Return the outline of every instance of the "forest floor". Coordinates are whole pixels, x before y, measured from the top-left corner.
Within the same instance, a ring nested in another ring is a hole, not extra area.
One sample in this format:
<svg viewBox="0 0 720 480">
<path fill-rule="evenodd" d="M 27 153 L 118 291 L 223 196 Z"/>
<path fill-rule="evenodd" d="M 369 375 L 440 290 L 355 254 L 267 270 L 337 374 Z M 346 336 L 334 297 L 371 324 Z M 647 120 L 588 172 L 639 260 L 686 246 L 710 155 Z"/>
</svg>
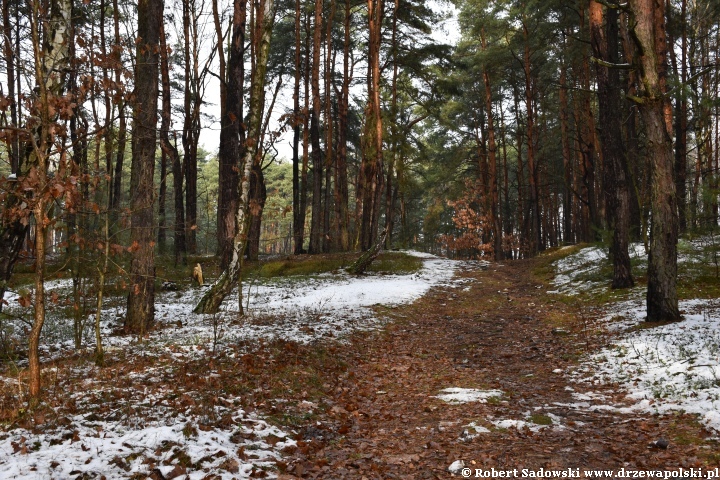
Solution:
<svg viewBox="0 0 720 480">
<path fill-rule="evenodd" d="M 710 361 L 695 353 L 674 363 L 686 365 L 685 375 L 711 367 L 710 383 L 681 395 L 686 401 L 701 399 L 711 406 L 693 415 L 667 408 L 663 393 L 627 395 L 647 384 L 669 386 L 646 376 L 657 370 L 637 342 L 624 349 L 613 348 L 631 334 L 649 344 L 632 313 L 638 296 L 571 290 L 573 285 L 585 288 L 593 283 L 563 281 L 555 270 L 568 252 L 559 252 L 534 259 L 491 264 L 425 259 L 435 267 L 402 278 L 422 283 L 425 293 L 421 298 L 409 294 L 403 303 L 371 304 L 373 317 L 382 320 L 339 336 L 320 328 L 326 315 L 309 310 L 316 322 L 294 325 L 290 339 L 275 334 L 193 340 L 193 345 L 157 342 L 161 347 L 122 341 L 110 350 L 105 368 L 93 367 L 90 353 L 55 356 L 44 372 L 45 400 L 31 409 L 22 406 L 10 390 L 22 384 L 22 369 L 13 380 L 6 371 L 0 405 L 0 471 L 4 478 L 189 478 L 193 479 L 267 477 L 344 479 L 411 479 L 463 477 L 462 468 L 489 470 L 530 470 L 530 476 L 540 468 L 585 477 L 584 469 L 613 470 L 606 478 L 619 478 L 618 470 L 712 469 L 720 464 L 716 409 L 702 396 L 717 389 L 717 336 L 701 334 L 714 345 Z M 175 329 L 188 338 L 197 326 L 178 309 L 168 309 L 166 325 L 155 335 L 168 337 Z M 618 384 L 603 365 L 637 356 L 642 362 L 635 371 L 630 363 L 615 363 L 631 377 Z M 372 290 L 347 278 L 328 301 L 344 301 L 344 293 Z M 295 291 L 298 302 L 306 300 L 329 280 L 323 276 L 306 291 Z M 391 276 L 380 276 L 378 294 L 401 281 Z M 264 315 L 251 319 L 256 330 L 278 321 Z M 691 305 L 683 305 L 690 320 L 704 321 L 711 309 L 699 316 Z M 573 248 L 590 264 L 599 264 L 590 249 Z M 566 264 L 571 280 L 586 267 Z M 428 283 L 427 275 L 445 275 L 440 283 Z M 599 321 L 609 314 L 619 330 Z M 651 330 L 670 338 L 662 329 L 676 326 L 660 325 Z M 653 340 L 656 353 L 661 351 L 660 340 Z M 359 321 L 351 317 L 336 327 Z M 681 327 L 691 332 L 694 323 Z"/>
<path fill-rule="evenodd" d="M 498 470 L 546 469 L 658 470 L 685 468 L 713 468 L 719 464 L 718 441 L 689 414 L 654 415 L 632 410 L 620 386 L 577 383 L 564 374 L 583 355 L 608 343 L 607 333 L 589 331 L 578 310 L 548 295 L 546 286 L 532 273 L 543 260 L 526 260 L 491 265 L 487 272 L 461 268 L 457 274 L 469 280 L 469 290 L 437 288 L 415 303 L 389 313 L 395 320 L 380 334 L 351 340 L 352 348 L 343 352 L 344 361 L 349 367 L 325 402 L 333 406 L 301 430 L 301 441 L 283 478 L 449 478 L 448 466 L 462 464 L 471 469 Z M 449 387 L 479 390 L 480 401 L 446 402 L 437 397 Z M 667 448 L 658 447 L 650 444 L 662 439 L 670 442 Z M 456 477 L 462 477 L 460 468 L 454 468 Z"/>
</svg>

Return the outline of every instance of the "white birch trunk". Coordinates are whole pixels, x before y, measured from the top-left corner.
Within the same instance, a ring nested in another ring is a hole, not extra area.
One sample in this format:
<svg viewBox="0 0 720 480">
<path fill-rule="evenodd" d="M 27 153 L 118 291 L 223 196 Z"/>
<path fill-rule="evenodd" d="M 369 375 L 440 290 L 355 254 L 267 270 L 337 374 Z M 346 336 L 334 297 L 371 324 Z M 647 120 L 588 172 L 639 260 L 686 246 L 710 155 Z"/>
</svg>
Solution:
<svg viewBox="0 0 720 480">
<path fill-rule="evenodd" d="M 260 38 L 255 51 L 257 56 L 254 69 L 251 76 L 251 84 L 250 107 L 246 147 L 244 155 L 239 161 L 238 166 L 242 176 L 239 186 L 239 200 L 236 215 L 236 233 L 233 240 L 233 248 L 231 260 L 227 268 L 206 292 L 194 310 L 195 313 L 216 313 L 224 299 L 229 295 L 237 282 L 241 299 L 242 286 L 240 282 L 240 273 L 242 269 L 244 253 L 247 242 L 250 216 L 249 211 L 250 179 L 253 163 L 261 137 L 264 103 L 265 76 L 267 67 L 275 12 L 274 0 L 263 0 L 260 5 L 260 10 L 256 16 L 256 21 L 260 28 L 256 28 L 256 32 L 260 33 Z M 242 308 L 240 300 L 240 313 Z"/>
</svg>

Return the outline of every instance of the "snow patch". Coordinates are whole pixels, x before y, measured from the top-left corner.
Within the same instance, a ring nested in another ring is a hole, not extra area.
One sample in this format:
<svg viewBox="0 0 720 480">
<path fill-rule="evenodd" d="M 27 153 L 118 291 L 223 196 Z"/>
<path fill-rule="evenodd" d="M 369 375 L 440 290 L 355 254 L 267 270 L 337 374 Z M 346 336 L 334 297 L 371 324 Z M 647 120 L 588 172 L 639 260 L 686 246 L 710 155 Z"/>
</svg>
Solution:
<svg viewBox="0 0 720 480">
<path fill-rule="evenodd" d="M 475 402 L 486 403 L 489 398 L 502 398 L 503 392 L 499 390 L 486 390 L 470 389 L 455 387 L 447 388 L 441 391 L 441 394 L 436 397 L 448 403 L 454 404 L 458 404 Z"/>
</svg>

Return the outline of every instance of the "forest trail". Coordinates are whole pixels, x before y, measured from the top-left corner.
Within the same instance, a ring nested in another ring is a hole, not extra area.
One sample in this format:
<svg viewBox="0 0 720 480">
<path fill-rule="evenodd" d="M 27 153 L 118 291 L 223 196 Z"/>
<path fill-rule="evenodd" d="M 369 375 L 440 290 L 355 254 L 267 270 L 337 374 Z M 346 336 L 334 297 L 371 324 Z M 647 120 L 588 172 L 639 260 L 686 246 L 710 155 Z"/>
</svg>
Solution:
<svg viewBox="0 0 720 480">
<path fill-rule="evenodd" d="M 393 320 L 378 335 L 355 335 L 342 355 L 348 367 L 328 394 L 326 410 L 300 429 L 298 445 L 279 478 L 404 478 L 408 479 L 451 478 L 448 467 L 460 459 L 469 468 L 522 469 L 666 469 L 714 466 L 708 433 L 691 416 L 679 414 L 660 416 L 631 411 L 620 388 L 571 382 L 566 374 L 580 355 L 608 342 L 605 334 L 588 332 L 581 314 L 552 294 L 532 273 L 538 259 L 492 264 L 485 272 L 468 263 L 456 272 L 464 281 L 464 288 L 437 287 L 414 304 L 381 311 Z M 503 391 L 502 396 L 482 402 L 447 403 L 436 397 L 445 389 L 454 387 Z M 661 438 L 671 442 L 667 449 L 648 446 Z"/>
</svg>

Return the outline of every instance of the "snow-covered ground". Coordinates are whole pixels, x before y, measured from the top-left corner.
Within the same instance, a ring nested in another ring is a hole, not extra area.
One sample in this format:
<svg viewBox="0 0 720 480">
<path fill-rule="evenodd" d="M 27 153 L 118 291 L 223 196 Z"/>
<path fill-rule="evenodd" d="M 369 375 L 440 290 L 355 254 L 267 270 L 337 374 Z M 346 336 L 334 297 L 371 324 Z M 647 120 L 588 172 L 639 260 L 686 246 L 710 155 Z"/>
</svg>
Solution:
<svg viewBox="0 0 720 480">
<path fill-rule="evenodd" d="M 222 427 L 182 408 L 182 401 L 195 402 L 190 390 L 178 397 L 178 390 L 165 389 L 166 373 L 160 366 L 135 374 L 142 376 L 140 384 L 151 386 L 143 391 L 133 391 L 119 411 L 96 413 L 103 410 L 103 400 L 113 387 L 91 380 L 91 372 L 87 372 L 87 391 L 66 394 L 81 413 L 63 419 L 62 425 L 44 429 L 39 434 L 19 428 L 0 434 L 0 479 L 44 479 L 104 475 L 108 478 L 127 478 L 139 472 L 149 473 L 156 468 L 165 477 L 187 471 L 189 478 L 204 478 L 209 471 L 224 478 L 248 478 L 254 469 L 268 468 L 270 476 L 274 475 L 271 464 L 282 456 L 282 449 L 293 445 L 292 433 L 270 425 L 264 419 L 243 411 L 237 398 L 218 398 L 206 416 L 222 419 Z M 298 278 L 284 277 L 244 286 L 244 306 L 249 314 L 239 319 L 237 313 L 237 290 L 227 300 L 221 313 L 214 315 L 196 315 L 192 310 L 204 290 L 160 293 L 156 301 L 156 317 L 159 325 L 142 344 L 126 336 L 110 335 L 122 320 L 123 307 L 109 307 L 102 311 L 103 342 L 107 352 L 122 350 L 123 354 L 174 358 L 178 362 L 193 358 L 207 357 L 209 353 L 244 340 L 279 339 L 304 343 L 322 340 L 340 341 L 350 332 L 377 328 L 381 324 L 372 307 L 379 305 L 389 307 L 414 301 L 436 286 L 466 287 L 467 280 L 453 280 L 456 269 L 483 267 L 469 262 L 457 262 L 415 252 L 406 252 L 423 258 L 423 268 L 411 275 L 372 274 L 356 277 L 341 273 Z M 57 311 L 50 309 L 48 315 L 42 350 L 43 360 L 60 357 L 73 350 L 72 322 Z M 67 280 L 55 280 L 47 283 L 48 290 L 67 295 L 71 285 Z M 14 378 L 0 376 L 0 385 L 20 391 L 21 386 Z M 6 297 L 11 312 L 21 315 L 15 294 L 8 293 Z M 82 377 L 88 367 L 76 366 L 72 375 Z M 93 348 L 92 334 L 85 336 L 86 348 Z M 21 322 L 7 327 L 22 329 Z"/>
<path fill-rule="evenodd" d="M 596 278 L 608 255 L 607 249 L 596 246 L 591 246 L 569 255 L 555 262 L 555 276 L 551 283 L 558 288 L 547 293 L 560 293 L 573 296 L 585 291 L 602 286 L 604 282 Z M 643 244 L 635 243 L 630 246 L 629 252 L 631 259 L 645 259 L 647 255 Z M 574 247 L 563 247 L 563 249 L 570 249 Z"/>
<path fill-rule="evenodd" d="M 239 319 L 238 314 L 238 290 L 234 290 L 224 302 L 221 312 L 215 315 L 196 314 L 191 312 L 208 286 L 180 292 L 159 292 L 156 296 L 155 314 L 158 327 L 147 344 L 182 346 L 188 352 L 204 352 L 208 346 L 254 339 L 280 339 L 305 343 L 328 338 L 342 338 L 352 331 L 374 329 L 381 324 L 371 308 L 378 305 L 390 307 L 411 302 L 421 297 L 433 286 L 446 285 L 460 286 L 452 281 L 457 265 L 462 263 L 418 252 L 404 252 L 423 259 L 423 267 L 415 273 L 407 275 L 393 275 L 373 274 L 354 276 L 343 273 L 330 273 L 312 276 L 274 278 L 260 282 L 246 282 L 243 286 L 243 307 L 247 315 Z M 43 332 L 41 347 L 44 359 L 59 357 L 73 350 L 72 323 L 60 309 L 54 310 L 51 305 Z M 112 336 L 113 330 L 121 326 L 124 312 L 124 304 L 105 308 L 102 313 L 103 342 L 106 349 L 124 348 L 135 339 L 124 336 Z M 48 281 L 45 288 L 68 296 L 72 285 L 67 279 Z M 7 292 L 5 299 L 9 305 L 5 308 L 20 315 L 16 293 Z M 94 336 L 90 332 L 92 318 L 86 323 L 85 346 L 94 349 Z M 20 322 L 10 326 L 18 330 L 23 329 Z"/>
<path fill-rule="evenodd" d="M 248 478 L 255 469 L 272 466 L 271 460 L 279 459 L 283 448 L 295 445 L 295 441 L 287 438 L 286 433 L 260 419 L 246 414 L 242 410 L 228 411 L 224 414 L 231 418 L 227 429 L 204 429 L 197 426 L 199 419 L 180 415 L 167 421 L 157 421 L 142 427 L 131 427 L 122 422 L 95 421 L 91 418 L 80 416 L 69 418 L 67 428 L 37 435 L 17 429 L 0 442 L 0 476 L 4 479 L 43 479 L 94 478 L 102 475 L 106 478 L 128 478 L 138 474 L 147 474 L 156 469 L 166 478 L 172 474 L 187 473 L 189 479 L 202 479 L 210 472 L 223 479 Z"/>
<path fill-rule="evenodd" d="M 704 426 L 720 434 L 720 299 L 695 298 L 680 301 L 679 307 L 685 318 L 681 322 L 658 326 L 645 325 L 646 310 L 643 287 L 636 287 L 627 300 L 607 305 L 603 316 L 595 324 L 614 336 L 610 346 L 586 358 L 570 375 L 573 380 L 587 384 L 616 383 L 626 391 L 626 399 L 631 405 L 619 405 L 602 395 L 573 394 L 579 401 L 571 405 L 577 408 L 602 409 L 630 412 L 664 413 L 678 411 L 697 414 Z M 608 281 L 602 282 L 587 279 L 592 272 L 597 272 L 607 260 L 604 250 L 596 247 L 587 247 L 556 262 L 554 283 L 562 294 L 575 295 L 582 291 L 607 287 Z M 707 242 L 701 239 L 686 243 L 678 262 L 687 264 L 701 263 L 700 252 Z M 642 263 L 643 247 L 635 244 L 632 255 Z"/>
</svg>

